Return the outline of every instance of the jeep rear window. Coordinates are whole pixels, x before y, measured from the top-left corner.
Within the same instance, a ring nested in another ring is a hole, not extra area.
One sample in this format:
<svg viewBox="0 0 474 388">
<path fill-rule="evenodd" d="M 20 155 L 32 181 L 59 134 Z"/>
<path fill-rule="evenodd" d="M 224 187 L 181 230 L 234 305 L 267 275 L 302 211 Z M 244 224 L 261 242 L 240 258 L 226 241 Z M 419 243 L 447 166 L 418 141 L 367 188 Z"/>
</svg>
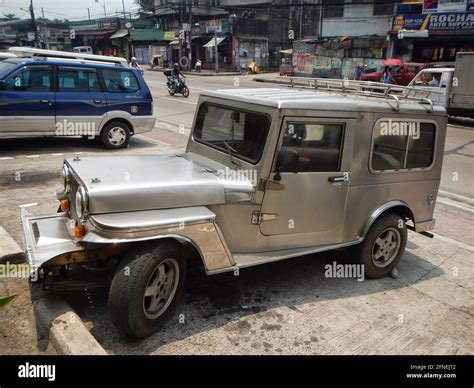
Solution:
<svg viewBox="0 0 474 388">
<path fill-rule="evenodd" d="M 208 104 L 202 104 L 199 109 L 193 136 L 196 141 L 203 143 L 227 153 L 231 152 L 234 157 L 240 158 L 254 163 L 258 162 L 262 155 L 270 125 L 270 117 L 264 114 Z"/>
<path fill-rule="evenodd" d="M 436 126 L 431 123 L 423 123 L 415 121 L 403 121 L 381 120 L 376 125 L 374 131 L 374 137 L 371 161 L 372 169 L 378 171 L 401 170 L 406 170 L 424 168 L 428 168 L 433 164 L 436 135 Z"/>
</svg>

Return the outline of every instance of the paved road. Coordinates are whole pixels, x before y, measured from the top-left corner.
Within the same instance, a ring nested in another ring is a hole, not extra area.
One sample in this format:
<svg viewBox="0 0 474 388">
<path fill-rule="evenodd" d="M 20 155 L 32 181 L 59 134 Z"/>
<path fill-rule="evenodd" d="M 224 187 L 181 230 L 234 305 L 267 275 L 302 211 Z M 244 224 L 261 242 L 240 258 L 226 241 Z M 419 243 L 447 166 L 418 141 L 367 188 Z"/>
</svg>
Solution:
<svg viewBox="0 0 474 388">
<path fill-rule="evenodd" d="M 437 302 L 429 307 L 440 312 L 434 315 L 422 310 L 409 318 L 429 324 L 429 318 L 441 322 L 441 332 L 433 328 L 433 335 L 418 339 L 427 346 L 432 339 L 447 335 L 448 340 L 439 339 L 444 344 L 440 353 L 473 352 L 472 339 L 464 345 L 456 339 L 456 325 L 450 329 L 449 315 L 459 315 L 459 333 L 464 333 L 467 325 L 465 311 L 470 305 L 467 301 L 472 300 L 472 291 L 467 287 L 468 279 L 472 279 L 472 266 L 468 266 L 468 251 L 439 241 L 426 248 L 423 238 L 414 234 L 416 244 L 410 247 L 400 280 L 385 280 L 380 283 L 368 283 L 361 289 L 349 282 L 335 283 L 321 278 L 321 264 L 315 264 L 311 258 L 271 265 L 268 269 L 261 268 L 247 270 L 249 274 L 236 289 L 233 279 L 229 284 L 214 286 L 217 280 L 195 277 L 188 291 L 187 315 L 194 323 L 184 328 L 174 325 L 166 331 L 166 337 L 156 337 L 145 345 L 145 353 L 190 353 L 199 351 L 199 343 L 217 343 L 222 340 L 229 351 L 207 346 L 205 352 L 217 351 L 230 353 L 255 352 L 281 353 L 282 348 L 298 354 L 312 352 L 319 341 L 327 340 L 324 335 L 312 334 L 307 322 L 323 317 L 319 332 L 326 330 L 334 319 L 343 321 L 351 311 L 350 293 L 366 294 L 368 298 L 357 300 L 357 308 L 369 313 L 366 307 L 382 302 L 382 294 L 388 297 L 402 288 L 402 302 L 419 309 L 411 301 L 422 295 L 421 300 L 427 303 L 434 298 Z M 150 85 L 155 99 L 155 111 L 159 118 L 154 131 L 133 138 L 128 149 L 121 151 L 105 151 L 98 142 L 80 139 L 0 139 L 0 224 L 21 244 L 21 237 L 17 205 L 35 202 L 40 204 L 31 211 L 40 213 L 55 212 L 58 204 L 52 191 L 58 180 L 63 158 L 79 154 L 83 155 L 171 153 L 184 150 L 200 91 L 204 89 L 223 89 L 231 87 L 278 87 L 274 85 L 253 82 L 251 76 L 204 77 L 188 76 L 191 95 L 188 99 L 169 96 L 165 88 L 165 78 L 161 73 L 146 71 L 146 78 Z M 438 222 L 436 233 L 474 246 L 472 229 L 474 213 L 467 197 L 474 198 L 474 125 L 469 121 L 461 120 L 449 125 L 441 187 L 445 193 L 438 201 L 436 215 Z M 0 353 L 33 352 L 35 340 L 32 336 L 34 328 L 27 296 L 27 284 L 24 280 L 0 281 L 3 293 L 22 295 L 9 311 L 0 318 L 0 334 L 3 338 Z M 131 345 L 116 332 L 106 335 L 112 329 L 104 313 L 104 296 L 96 293 L 92 298 L 97 308 L 89 310 L 84 294 L 72 301 L 84 317 L 97 326 L 95 332 L 110 352 L 140 352 L 141 346 Z M 388 298 L 377 310 L 385 329 L 377 331 L 372 324 L 360 326 L 381 336 L 393 331 L 395 341 L 400 330 L 396 325 L 397 311 L 383 313 L 384 307 L 392 308 Z M 345 329 L 333 333 L 333 343 L 323 347 L 320 353 L 341 352 L 345 341 L 360 341 L 361 336 L 345 337 Z M 422 336 L 423 324 L 410 328 L 414 343 L 404 343 L 408 352 L 416 352 L 417 337 Z M 441 275 L 449 273 L 451 267 L 464 268 L 463 278 L 447 279 Z M 371 351 L 370 341 L 363 346 L 349 348 L 362 353 Z M 444 294 L 435 291 L 452 287 L 458 291 Z M 255 342 L 245 339 L 256 332 L 261 339 Z M 301 325 L 292 325 L 291 320 L 294 316 L 302 318 Z M 333 254 L 322 256 L 323 262 L 332 262 Z M 327 291 L 309 293 L 309 286 Z M 401 345 L 393 348 L 393 353 L 405 351 Z M 262 297 L 265 286 L 273 292 Z M 304 332 L 300 339 L 292 330 Z M 422 257 L 421 262 L 413 263 L 415 257 Z M 211 307 L 198 307 L 208 303 L 210 297 Z M 330 304 L 331 300 L 339 300 L 339 304 Z M 228 321 L 234 322 L 230 327 L 225 326 Z M 273 280 L 267 280 L 267 270 Z M 407 285 L 412 291 L 403 291 Z M 444 262 L 444 270 L 438 267 Z"/>
</svg>

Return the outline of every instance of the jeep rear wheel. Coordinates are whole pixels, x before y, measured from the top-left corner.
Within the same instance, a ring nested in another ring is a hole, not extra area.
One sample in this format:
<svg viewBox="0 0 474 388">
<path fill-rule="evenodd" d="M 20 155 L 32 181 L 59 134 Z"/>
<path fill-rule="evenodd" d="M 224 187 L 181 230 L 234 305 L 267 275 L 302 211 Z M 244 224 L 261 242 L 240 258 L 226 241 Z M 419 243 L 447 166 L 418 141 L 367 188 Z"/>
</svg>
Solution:
<svg viewBox="0 0 474 388">
<path fill-rule="evenodd" d="M 355 252 L 358 257 L 359 262 L 364 265 L 365 271 L 365 276 L 369 278 L 379 278 L 388 275 L 391 271 L 399 262 L 404 252 L 407 240 L 407 229 L 403 217 L 395 214 L 388 214 L 379 219 L 372 225 L 363 242 L 355 248 Z"/>
<path fill-rule="evenodd" d="M 130 336 L 137 338 L 145 338 L 160 329 L 173 315 L 179 303 L 184 283 L 186 263 L 177 243 L 169 242 L 159 243 L 147 244 L 126 255 L 117 269 L 110 288 L 108 306 L 111 320 L 117 328 Z"/>
<path fill-rule="evenodd" d="M 129 127 L 125 124 L 121 122 L 112 122 L 105 126 L 101 133 L 101 141 L 105 148 L 110 149 L 119 149 L 127 147 L 130 139 L 130 131 Z"/>
</svg>

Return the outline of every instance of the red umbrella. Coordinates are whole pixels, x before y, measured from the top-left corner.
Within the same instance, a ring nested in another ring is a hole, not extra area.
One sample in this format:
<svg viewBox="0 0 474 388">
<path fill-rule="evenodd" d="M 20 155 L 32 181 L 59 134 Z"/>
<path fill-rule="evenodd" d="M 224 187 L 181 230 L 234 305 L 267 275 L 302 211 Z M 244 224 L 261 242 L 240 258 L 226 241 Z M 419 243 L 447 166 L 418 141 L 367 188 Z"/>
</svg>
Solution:
<svg viewBox="0 0 474 388">
<path fill-rule="evenodd" d="M 399 59 L 388 59 L 384 61 L 384 65 L 389 66 L 402 66 L 403 64 L 403 62 Z"/>
</svg>

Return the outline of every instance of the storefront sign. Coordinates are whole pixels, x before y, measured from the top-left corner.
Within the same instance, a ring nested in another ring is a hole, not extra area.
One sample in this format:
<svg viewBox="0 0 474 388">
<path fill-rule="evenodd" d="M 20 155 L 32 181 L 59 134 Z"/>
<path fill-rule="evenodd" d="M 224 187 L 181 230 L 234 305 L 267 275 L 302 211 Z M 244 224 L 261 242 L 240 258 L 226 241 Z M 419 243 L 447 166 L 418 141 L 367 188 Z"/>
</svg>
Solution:
<svg viewBox="0 0 474 388">
<path fill-rule="evenodd" d="M 470 32 L 474 31 L 474 12 L 461 12 L 457 13 L 443 13 L 421 14 L 416 14 L 398 15 L 394 17 L 393 24 L 393 30 L 398 31 L 403 29 L 408 30 L 429 30 L 430 32 Z"/>
</svg>

